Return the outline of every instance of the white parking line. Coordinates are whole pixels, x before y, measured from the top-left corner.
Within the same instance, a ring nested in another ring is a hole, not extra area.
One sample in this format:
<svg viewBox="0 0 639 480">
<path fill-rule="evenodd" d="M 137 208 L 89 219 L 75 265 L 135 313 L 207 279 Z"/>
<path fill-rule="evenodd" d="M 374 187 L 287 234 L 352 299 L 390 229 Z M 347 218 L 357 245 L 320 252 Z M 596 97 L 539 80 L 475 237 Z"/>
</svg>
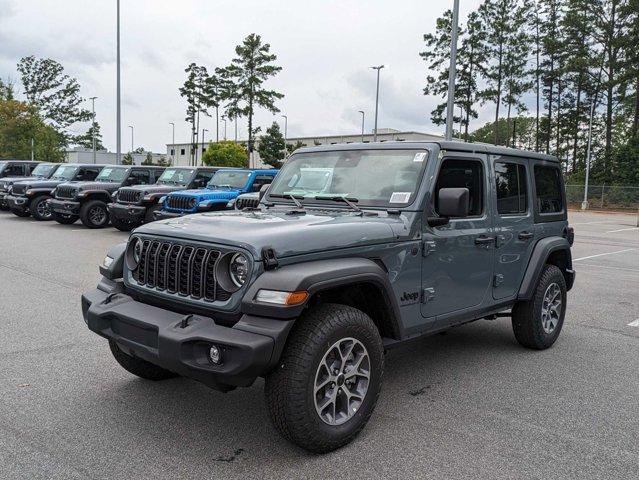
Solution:
<svg viewBox="0 0 639 480">
<path fill-rule="evenodd" d="M 633 227 L 629 228 L 626 228 L 615 230 L 604 232 L 607 233 L 612 233 L 625 231 L 634 230 L 639 230 L 639 227 Z"/>
<path fill-rule="evenodd" d="M 617 251 L 598 254 L 579 258 L 573 260 L 573 262 L 603 256 L 617 254 L 626 252 L 635 250 L 631 248 L 632 249 L 626 249 Z"/>
<path fill-rule="evenodd" d="M 634 321 L 629 323 L 628 326 L 633 327 L 639 327 L 639 319 L 638 319 Z"/>
</svg>

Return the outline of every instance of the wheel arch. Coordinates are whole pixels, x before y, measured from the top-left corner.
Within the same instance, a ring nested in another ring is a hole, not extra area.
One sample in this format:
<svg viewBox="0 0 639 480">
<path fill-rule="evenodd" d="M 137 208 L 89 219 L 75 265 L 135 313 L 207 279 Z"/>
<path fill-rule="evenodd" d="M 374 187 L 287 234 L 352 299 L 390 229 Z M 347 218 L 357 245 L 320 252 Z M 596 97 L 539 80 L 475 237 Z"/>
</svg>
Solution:
<svg viewBox="0 0 639 480">
<path fill-rule="evenodd" d="M 523 300 L 528 300 L 532 298 L 536 286 L 545 264 L 551 264 L 557 266 L 561 271 L 566 281 L 567 289 L 570 290 L 574 281 L 574 272 L 572 268 L 572 258 L 570 249 L 570 245 L 567 239 L 562 237 L 548 237 L 540 240 L 535 246 L 532 253 L 519 290 L 518 299 Z"/>
<path fill-rule="evenodd" d="M 84 191 L 84 197 L 82 200 L 84 204 L 89 201 L 98 200 L 102 201 L 107 204 L 112 202 L 111 196 L 108 192 L 101 190 L 93 190 L 89 191 Z"/>
</svg>

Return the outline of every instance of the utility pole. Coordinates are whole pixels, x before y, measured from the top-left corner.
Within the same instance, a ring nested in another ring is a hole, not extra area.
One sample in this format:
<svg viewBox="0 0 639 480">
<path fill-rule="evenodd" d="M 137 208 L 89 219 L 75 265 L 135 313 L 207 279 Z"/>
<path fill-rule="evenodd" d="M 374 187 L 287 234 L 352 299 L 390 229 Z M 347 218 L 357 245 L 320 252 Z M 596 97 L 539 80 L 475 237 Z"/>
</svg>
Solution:
<svg viewBox="0 0 639 480">
<path fill-rule="evenodd" d="M 589 206 L 588 199 L 589 177 L 590 172 L 591 154 L 592 127 L 594 112 L 596 94 L 591 101 L 590 116 L 589 122 L 588 139 L 587 145 L 586 166 L 585 179 L 584 192 L 584 196 L 583 201 L 581 207 L 582 210 L 587 210 Z"/>
<path fill-rule="evenodd" d="M 451 40 L 451 50 L 449 74 L 447 106 L 446 129 L 445 136 L 446 140 L 452 140 L 453 127 L 454 105 L 455 84 L 456 70 L 457 43 L 458 31 L 459 7 L 459 0 L 454 0 L 452 25 Z"/>
<path fill-rule="evenodd" d="M 221 118 L 224 123 L 224 141 L 228 140 L 227 139 L 227 121 L 225 114 L 224 116 L 223 114 Z"/>
<path fill-rule="evenodd" d="M 374 133 L 374 142 L 377 142 L 378 120 L 378 114 L 379 94 L 380 72 L 385 66 L 381 65 L 379 66 L 374 66 L 370 68 L 376 70 L 377 70 L 376 96 L 375 107 Z"/>
<path fill-rule="evenodd" d="M 205 132 L 208 132 L 208 129 L 203 128 L 202 131 L 202 151 L 203 149 L 202 156 L 202 166 L 203 164 L 203 155 L 205 144 Z"/>
<path fill-rule="evenodd" d="M 362 114 L 361 133 L 361 140 L 362 144 L 364 142 L 365 122 L 365 112 L 361 110 L 359 111 L 358 112 Z"/>
<path fill-rule="evenodd" d="M 116 102 L 117 106 L 116 121 L 116 164 L 121 164 L 121 86 L 120 63 L 120 0 L 117 0 L 117 40 L 116 67 L 117 73 Z"/>
<path fill-rule="evenodd" d="M 131 129 L 131 153 L 135 152 L 134 151 L 134 127 L 131 125 L 130 125 L 127 127 Z"/>
<path fill-rule="evenodd" d="M 34 138 L 31 138 L 31 161 L 34 161 Z"/>
<path fill-rule="evenodd" d="M 175 159 L 177 148 L 175 144 L 175 123 L 173 122 L 169 122 L 169 123 L 172 127 L 172 156 L 171 154 L 172 161 L 172 165 L 175 166 L 176 162 L 175 163 Z"/>
<path fill-rule="evenodd" d="M 89 97 L 92 102 L 92 124 L 91 128 L 92 136 L 92 144 L 93 160 L 93 164 L 96 164 L 96 150 L 95 127 L 95 100 L 98 98 L 94 96 L 95 97 Z"/>
<path fill-rule="evenodd" d="M 237 114 L 234 118 L 235 136 L 235 143 L 239 142 L 238 141 L 238 131 Z"/>
<path fill-rule="evenodd" d="M 288 120 L 287 115 L 281 115 L 281 117 L 283 117 L 285 121 L 284 134 L 284 155 L 286 159 L 287 153 L 287 122 Z"/>
</svg>

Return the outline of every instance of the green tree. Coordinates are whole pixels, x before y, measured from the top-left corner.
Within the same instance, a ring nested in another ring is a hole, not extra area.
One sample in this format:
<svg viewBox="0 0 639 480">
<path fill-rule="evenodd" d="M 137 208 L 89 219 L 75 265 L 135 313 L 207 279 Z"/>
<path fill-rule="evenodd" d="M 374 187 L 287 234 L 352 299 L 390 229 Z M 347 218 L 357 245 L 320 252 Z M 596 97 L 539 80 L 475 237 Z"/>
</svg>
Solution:
<svg viewBox="0 0 639 480">
<path fill-rule="evenodd" d="M 60 133 L 67 142 L 72 136 L 68 130 L 73 124 L 90 120 L 93 116 L 90 111 L 80 106 L 84 100 L 80 94 L 80 85 L 76 79 L 64 73 L 64 69 L 61 64 L 51 59 L 39 59 L 33 56 L 21 58 L 17 66 L 22 81 L 24 94 L 30 104 L 36 108 L 42 119 Z"/>
<path fill-rule="evenodd" d="M 10 78 L 4 81 L 0 77 L 0 100 L 15 100 L 15 87 L 13 82 Z"/>
<path fill-rule="evenodd" d="M 143 160 L 142 165 L 153 165 L 153 156 L 151 152 L 147 152 L 145 159 Z"/>
<path fill-rule="evenodd" d="M 94 122 L 85 133 L 81 135 L 75 136 L 73 139 L 73 143 L 79 146 L 86 148 L 93 149 L 93 135 L 94 131 L 95 133 L 96 150 L 104 150 L 105 148 L 102 142 L 102 136 L 100 126 L 98 122 Z"/>
<path fill-rule="evenodd" d="M 205 165 L 213 166 L 247 168 L 248 166 L 248 160 L 247 153 L 244 147 L 232 141 L 222 141 L 220 142 L 211 143 L 205 152 L 203 153 L 202 160 Z"/>
<path fill-rule="evenodd" d="M 191 124 L 191 165 L 197 164 L 197 149 L 199 130 L 199 120 L 200 112 L 206 111 L 208 99 L 207 98 L 207 86 L 206 84 L 208 76 L 206 68 L 192 63 L 184 70 L 187 74 L 187 78 L 183 86 L 179 88 L 180 95 L 186 99 L 187 107 L 185 121 Z"/>
<path fill-rule="evenodd" d="M 134 159 L 132 153 L 128 152 L 130 153 L 126 153 L 122 158 L 122 165 L 133 165 L 134 161 Z"/>
<path fill-rule="evenodd" d="M 278 123 L 274 121 L 271 126 L 266 129 L 265 135 L 261 135 L 258 150 L 261 160 L 266 164 L 276 168 L 280 168 L 283 162 L 282 161 L 285 157 L 285 142 Z"/>
<path fill-rule="evenodd" d="M 288 153 L 290 154 L 297 150 L 306 146 L 307 145 L 298 140 L 294 144 L 288 143 L 287 142 L 286 148 Z"/>
<path fill-rule="evenodd" d="M 253 119 L 256 107 L 261 107 L 275 114 L 280 111 L 275 105 L 275 101 L 284 97 L 284 95 L 274 90 L 269 90 L 264 87 L 264 83 L 271 77 L 275 76 L 282 68 L 273 64 L 278 57 L 270 52 L 270 45 L 262 42 L 261 36 L 254 34 L 249 34 L 244 40 L 242 44 L 235 47 L 236 57 L 232 59 L 231 65 L 217 70 L 222 86 L 221 99 L 226 102 L 227 113 L 230 118 L 248 117 L 248 156 L 254 149 L 254 137 L 258 129 L 253 128 Z"/>
</svg>

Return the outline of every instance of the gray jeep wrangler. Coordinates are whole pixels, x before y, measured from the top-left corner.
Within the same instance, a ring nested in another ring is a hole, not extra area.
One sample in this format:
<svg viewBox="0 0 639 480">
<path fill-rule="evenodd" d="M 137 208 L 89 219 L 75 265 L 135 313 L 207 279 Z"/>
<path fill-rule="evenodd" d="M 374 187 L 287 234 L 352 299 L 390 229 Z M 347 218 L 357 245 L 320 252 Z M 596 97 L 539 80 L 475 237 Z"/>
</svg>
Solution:
<svg viewBox="0 0 639 480">
<path fill-rule="evenodd" d="M 510 149 L 453 142 L 413 143 L 389 142 L 381 144 L 332 145 L 298 150 L 288 160 L 256 208 L 200 214 L 148 224 L 134 230 L 127 243 L 111 248 L 100 268 L 103 277 L 97 288 L 82 295 L 82 310 L 89 329 L 108 339 L 113 357 L 128 371 L 144 379 L 159 380 L 181 375 L 223 391 L 252 384 L 258 377 L 265 377 L 265 397 L 272 423 L 283 436 L 308 451 L 327 452 L 350 442 L 369 420 L 381 389 L 385 350 L 411 339 L 484 318 L 511 317 L 515 340 L 527 348 L 546 349 L 553 345 L 561 331 L 566 310 L 566 296 L 574 281 L 571 257 L 572 229 L 568 226 L 564 185 L 559 162 L 553 157 Z"/>
</svg>

